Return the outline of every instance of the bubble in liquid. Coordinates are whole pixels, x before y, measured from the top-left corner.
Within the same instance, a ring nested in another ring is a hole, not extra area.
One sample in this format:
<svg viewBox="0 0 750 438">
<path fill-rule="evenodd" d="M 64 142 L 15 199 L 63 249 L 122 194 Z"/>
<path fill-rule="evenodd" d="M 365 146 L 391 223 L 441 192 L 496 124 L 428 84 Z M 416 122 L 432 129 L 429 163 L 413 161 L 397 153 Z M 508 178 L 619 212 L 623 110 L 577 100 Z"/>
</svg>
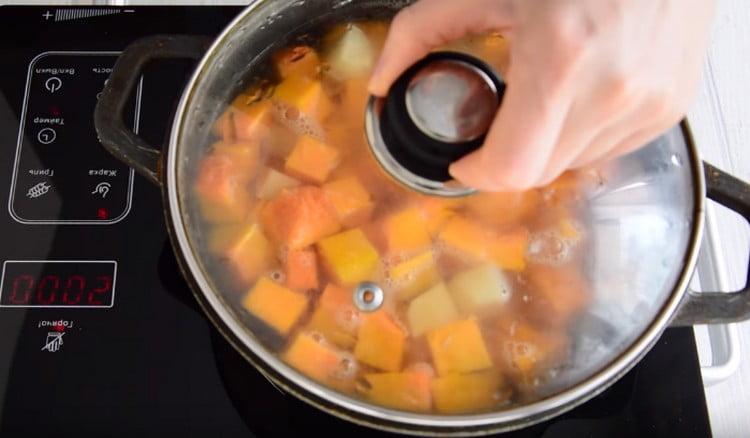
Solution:
<svg viewBox="0 0 750 438">
<path fill-rule="evenodd" d="M 333 377 L 340 379 L 349 379 L 353 377 L 357 374 L 358 368 L 358 364 L 356 360 L 351 354 L 346 353 L 342 353 L 341 358 L 339 362 L 336 370 Z"/>
<path fill-rule="evenodd" d="M 273 270 L 269 275 L 272 280 L 278 283 L 283 283 L 285 279 L 285 275 L 282 271 L 278 270 Z"/>
<path fill-rule="evenodd" d="M 532 234 L 527 254 L 532 261 L 539 263 L 553 265 L 558 265 L 567 262 L 571 254 L 571 249 L 578 239 L 565 238 L 556 231 L 549 230 Z"/>
</svg>

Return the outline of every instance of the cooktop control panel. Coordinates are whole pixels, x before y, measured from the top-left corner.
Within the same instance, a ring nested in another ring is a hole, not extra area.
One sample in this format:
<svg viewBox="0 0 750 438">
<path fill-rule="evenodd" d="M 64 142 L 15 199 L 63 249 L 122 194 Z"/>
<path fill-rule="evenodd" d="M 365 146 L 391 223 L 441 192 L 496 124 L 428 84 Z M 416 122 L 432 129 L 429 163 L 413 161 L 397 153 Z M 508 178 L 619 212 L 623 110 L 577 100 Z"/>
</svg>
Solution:
<svg viewBox="0 0 750 438">
<path fill-rule="evenodd" d="M 111 224 L 124 218 L 130 210 L 132 198 L 133 171 L 103 149 L 97 139 L 93 121 L 93 113 L 99 95 L 117 58 L 118 52 L 44 52 L 35 57 L 29 64 L 12 180 L 9 207 L 11 215 L 16 221 L 26 224 Z M 141 84 L 129 107 L 126 123 L 137 132 L 140 108 Z"/>
</svg>

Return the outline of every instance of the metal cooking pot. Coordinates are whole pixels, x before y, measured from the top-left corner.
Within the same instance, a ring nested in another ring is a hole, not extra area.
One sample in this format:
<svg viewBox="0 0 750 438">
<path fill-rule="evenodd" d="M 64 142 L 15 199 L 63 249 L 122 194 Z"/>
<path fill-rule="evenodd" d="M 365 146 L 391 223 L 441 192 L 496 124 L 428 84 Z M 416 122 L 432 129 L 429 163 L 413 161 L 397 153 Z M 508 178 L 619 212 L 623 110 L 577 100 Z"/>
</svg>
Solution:
<svg viewBox="0 0 750 438">
<path fill-rule="evenodd" d="M 276 385 L 326 412 L 371 427 L 406 433 L 454 435 L 507 431 L 527 426 L 565 412 L 600 393 L 634 366 L 647 353 L 667 326 L 733 322 L 750 318 L 750 286 L 733 293 L 692 293 L 687 286 L 696 262 L 704 224 L 706 196 L 750 219 L 750 186 L 700 160 L 687 125 L 683 122 L 643 149 L 598 168 L 605 186 L 587 199 L 593 216 L 589 231 L 592 243 L 586 260 L 595 299 L 580 320 L 568 369 L 556 378 L 556 387 L 537 399 L 490 413 L 466 415 L 416 414 L 387 409 L 338 393 L 303 376 L 273 355 L 246 325 L 213 280 L 210 266 L 200 251 L 203 237 L 196 227 L 197 220 L 190 189 L 199 160 L 211 139 L 211 124 L 241 89 L 246 79 L 254 76 L 265 55 L 297 35 L 322 25 L 355 18 L 390 18 L 409 1 L 257 0 L 245 9 L 214 41 L 192 36 L 157 36 L 136 41 L 122 53 L 97 105 L 94 120 L 100 140 L 109 151 L 162 189 L 168 231 L 183 273 L 207 317 L 242 355 Z M 143 141 L 123 124 L 123 110 L 146 62 L 159 58 L 192 58 L 199 62 L 176 111 L 169 142 L 160 152 Z"/>
</svg>

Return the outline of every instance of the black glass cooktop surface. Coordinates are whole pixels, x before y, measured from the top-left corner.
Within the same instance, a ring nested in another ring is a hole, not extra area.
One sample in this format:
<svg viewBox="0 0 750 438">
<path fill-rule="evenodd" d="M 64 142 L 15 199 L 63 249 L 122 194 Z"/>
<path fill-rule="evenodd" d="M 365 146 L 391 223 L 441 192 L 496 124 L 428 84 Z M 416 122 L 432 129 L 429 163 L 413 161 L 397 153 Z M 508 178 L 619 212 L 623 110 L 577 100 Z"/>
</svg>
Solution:
<svg viewBox="0 0 750 438">
<path fill-rule="evenodd" d="M 167 33 L 216 35 L 240 9 L 227 7 L 105 7 L 85 8 L 0 6 L 0 205 L 0 250 L 0 437 L 17 437 L 308 436 L 339 431 L 351 436 L 387 436 L 331 417 L 278 391 L 249 366 L 195 309 L 188 288 L 180 276 L 167 239 L 159 190 L 108 155 L 98 144 L 91 119 L 98 94 L 120 50 L 138 37 Z M 710 436 L 710 430 L 692 329 L 670 329 L 639 365 L 603 394 L 565 415 L 508 436 L 581 437 Z M 126 112 L 127 122 L 152 144 L 164 144 L 174 107 L 193 65 L 185 61 L 161 61 L 148 66 Z"/>
</svg>

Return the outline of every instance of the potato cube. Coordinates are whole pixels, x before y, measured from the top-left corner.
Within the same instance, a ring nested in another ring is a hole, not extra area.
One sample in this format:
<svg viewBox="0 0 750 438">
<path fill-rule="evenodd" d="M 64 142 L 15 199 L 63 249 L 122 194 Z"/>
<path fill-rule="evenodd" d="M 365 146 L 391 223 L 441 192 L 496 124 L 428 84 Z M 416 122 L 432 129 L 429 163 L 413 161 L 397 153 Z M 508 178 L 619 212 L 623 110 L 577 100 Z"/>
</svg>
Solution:
<svg viewBox="0 0 750 438">
<path fill-rule="evenodd" d="M 344 226 L 351 227 L 356 226 L 369 219 L 374 207 L 374 205 L 369 194 L 362 185 L 357 178 L 352 176 L 343 178 L 324 184 L 322 187 L 337 214 L 340 221 Z"/>
<path fill-rule="evenodd" d="M 443 376 L 453 373 L 465 373 L 482 370 L 492 367 L 492 361 L 486 348 L 479 326 L 474 319 L 466 319 L 451 323 L 428 333 L 427 338 L 434 363 L 438 375 Z"/>
<path fill-rule="evenodd" d="M 228 259 L 233 268 L 244 282 L 250 283 L 272 267 L 274 258 L 271 245 L 257 223 L 237 225 L 227 225 L 215 228 L 210 233 L 208 241 L 209 249 L 215 254 Z"/>
<path fill-rule="evenodd" d="M 418 209 L 414 208 L 409 208 L 393 215 L 386 219 L 384 225 L 384 232 L 387 244 L 388 250 L 392 253 L 404 252 L 409 253 L 425 248 L 431 244 L 431 239 L 424 218 Z"/>
<path fill-rule="evenodd" d="M 315 334 L 308 332 L 302 332 L 297 335 L 282 356 L 283 360 L 303 374 L 323 384 L 348 393 L 353 390 L 356 367 L 349 354 L 339 351 L 321 339 L 317 339 Z"/>
<path fill-rule="evenodd" d="M 269 167 L 262 176 L 256 188 L 256 195 L 258 199 L 265 200 L 270 200 L 277 196 L 282 190 L 296 187 L 300 185 L 300 181 Z"/>
<path fill-rule="evenodd" d="M 272 240 L 286 245 L 291 249 L 297 249 L 306 247 L 327 236 L 337 233 L 341 227 L 329 202 L 320 188 L 311 186 L 304 186 L 295 188 L 283 190 L 276 198 L 270 201 L 263 207 L 262 216 L 264 228 Z"/>
<path fill-rule="evenodd" d="M 491 242 L 489 250 L 491 255 L 491 258 L 497 266 L 503 269 L 515 271 L 523 271 L 526 266 L 526 254 L 529 243 L 529 233 L 527 229 L 522 227 L 517 227 L 516 229 L 502 234 L 497 237 Z"/>
<path fill-rule="evenodd" d="M 510 299 L 511 293 L 510 284 L 497 267 L 488 262 L 479 266 L 457 274 L 448 282 L 448 288 L 457 307 L 465 315 L 479 315 L 498 310 Z"/>
<path fill-rule="evenodd" d="M 349 288 L 345 288 L 332 284 L 328 284 L 317 302 L 316 308 L 308 325 L 309 330 L 318 332 L 331 342 L 342 348 L 351 349 L 356 342 L 361 318 L 359 312 L 352 303 L 352 292 Z"/>
<path fill-rule="evenodd" d="M 428 412 L 431 407 L 431 377 L 425 373 L 408 371 L 406 372 L 394 372 L 371 374 L 366 374 L 364 378 L 370 387 L 365 394 L 367 399 L 372 403 L 390 408 L 415 412 Z"/>
<path fill-rule="evenodd" d="M 509 394 L 502 395 L 500 391 L 501 378 L 496 370 L 488 370 L 469 374 L 451 374 L 434 379 L 431 384 L 435 407 L 438 412 L 445 414 L 459 414 L 474 413 L 487 410 L 504 402 Z"/>
<path fill-rule="evenodd" d="M 286 257 L 285 270 L 286 284 L 290 289 L 303 290 L 318 289 L 318 272 L 315 252 L 312 248 L 302 249 L 290 250 Z"/>
<path fill-rule="evenodd" d="M 390 271 L 390 278 L 394 285 L 394 289 L 400 300 L 408 300 L 436 283 L 440 280 L 432 250 L 428 250 L 420 254 L 396 265 Z"/>
<path fill-rule="evenodd" d="M 270 326 L 282 335 L 287 335 L 291 329 L 304 313 L 308 304 L 308 300 L 306 296 L 288 289 L 265 277 L 261 277 L 243 300 L 243 306 L 252 314 Z"/>
<path fill-rule="evenodd" d="M 355 228 L 320 240 L 317 244 L 318 249 L 326 267 L 338 281 L 342 285 L 349 286 L 365 280 L 370 280 L 379 262 L 379 255 L 376 249 L 369 241 L 361 229 Z"/>
<path fill-rule="evenodd" d="M 412 336 L 419 336 L 427 332 L 452 322 L 459 318 L 459 314 L 444 283 L 440 283 L 413 299 L 410 303 L 407 312 L 407 317 Z"/>
<path fill-rule="evenodd" d="M 300 177 L 316 183 L 321 183 L 325 181 L 333 169 L 339 164 L 340 156 L 338 150 L 310 136 L 305 135 L 299 139 L 291 153 L 287 158 L 285 163 L 285 167 L 287 171 Z"/>
<path fill-rule="evenodd" d="M 370 366 L 386 371 L 398 371 L 401 367 L 405 348 L 406 334 L 399 325 L 394 322 L 388 314 L 382 310 L 365 315 L 359 330 L 354 352 L 356 359 Z"/>
</svg>

